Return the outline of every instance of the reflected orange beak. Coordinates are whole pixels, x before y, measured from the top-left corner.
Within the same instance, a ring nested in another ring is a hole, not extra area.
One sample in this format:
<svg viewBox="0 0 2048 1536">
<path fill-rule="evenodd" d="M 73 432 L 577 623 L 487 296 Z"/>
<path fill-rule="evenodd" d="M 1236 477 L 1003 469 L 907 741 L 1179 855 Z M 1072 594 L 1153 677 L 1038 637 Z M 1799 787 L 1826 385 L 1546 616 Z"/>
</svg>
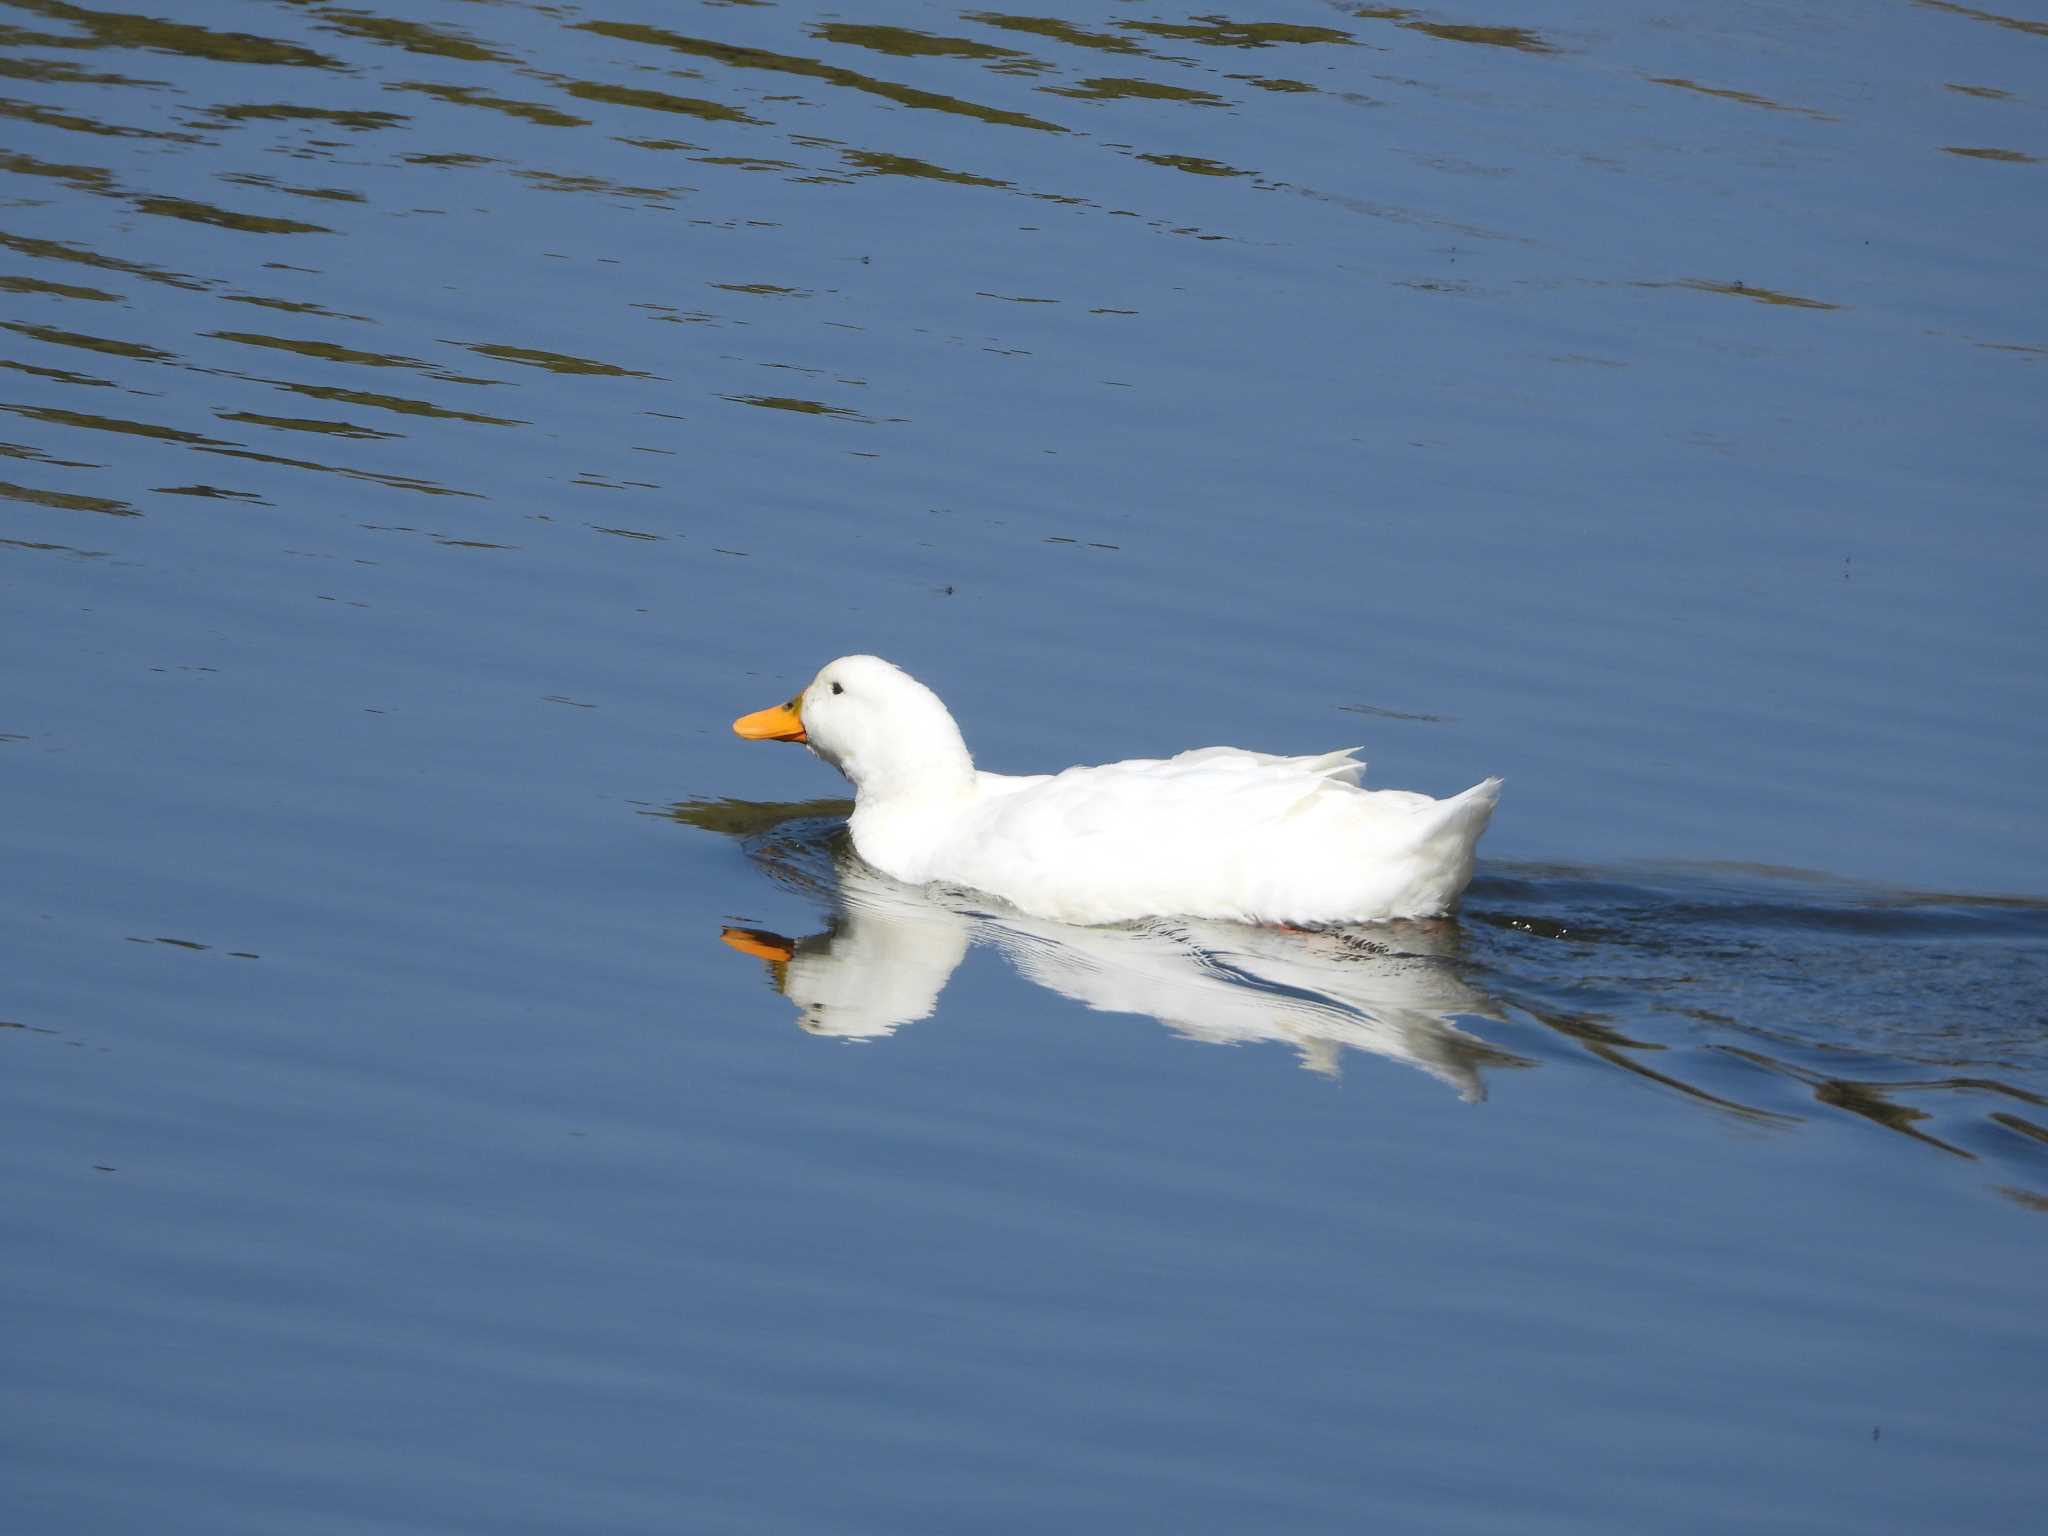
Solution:
<svg viewBox="0 0 2048 1536">
<path fill-rule="evenodd" d="M 721 940 L 736 951 L 778 965 L 786 964 L 794 955 L 794 942 L 770 931 L 738 927 L 724 927 L 721 931 Z"/>
<path fill-rule="evenodd" d="M 735 951 L 767 961 L 772 984 L 778 993 L 785 993 L 788 965 L 795 952 L 794 942 L 770 931 L 736 927 L 724 927 L 721 931 L 721 940 Z"/>
<path fill-rule="evenodd" d="M 741 737 L 754 740 L 773 740 L 806 743 L 808 738 L 798 710 L 799 699 L 793 699 L 788 703 L 757 711 L 737 719 L 733 724 L 734 731 Z"/>
</svg>

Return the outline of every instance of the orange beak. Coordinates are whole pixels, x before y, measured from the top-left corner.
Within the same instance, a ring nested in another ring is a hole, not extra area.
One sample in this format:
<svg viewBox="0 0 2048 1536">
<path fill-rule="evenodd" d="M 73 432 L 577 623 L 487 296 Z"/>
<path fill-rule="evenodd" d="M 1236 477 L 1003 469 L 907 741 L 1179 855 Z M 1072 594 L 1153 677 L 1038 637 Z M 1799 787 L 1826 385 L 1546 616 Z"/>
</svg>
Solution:
<svg viewBox="0 0 2048 1536">
<path fill-rule="evenodd" d="M 727 926 L 721 929 L 721 941 L 738 952 L 755 957 L 767 962 L 772 983 L 776 991 L 783 992 L 786 986 L 788 963 L 795 954 L 795 942 L 767 930 Z"/>
<path fill-rule="evenodd" d="M 734 950 L 777 965 L 786 964 L 794 955 L 794 943 L 782 936 L 766 930 L 728 926 L 721 929 L 721 940 Z"/>
<path fill-rule="evenodd" d="M 753 740 L 773 740 L 806 743 L 808 738 L 798 710 L 800 696 L 787 703 L 758 711 L 737 719 L 733 724 L 734 731 L 741 737 Z"/>
</svg>

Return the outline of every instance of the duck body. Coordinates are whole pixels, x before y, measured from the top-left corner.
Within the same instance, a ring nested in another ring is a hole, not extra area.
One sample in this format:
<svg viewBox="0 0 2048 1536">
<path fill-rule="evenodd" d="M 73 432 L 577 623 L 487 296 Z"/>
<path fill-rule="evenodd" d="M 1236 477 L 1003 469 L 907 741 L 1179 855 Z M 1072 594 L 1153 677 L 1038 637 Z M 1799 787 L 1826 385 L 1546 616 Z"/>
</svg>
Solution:
<svg viewBox="0 0 2048 1536">
<path fill-rule="evenodd" d="M 910 884 L 944 883 L 986 892 L 1031 915 L 1077 924 L 1107 924 L 1163 915 L 1307 927 L 1445 914 L 1453 909 L 1473 873 L 1476 843 L 1490 820 L 1502 782 L 1492 777 L 1451 798 L 1362 788 L 1363 766 L 1349 750 L 1302 758 L 1225 747 L 1202 748 L 1167 759 L 1128 760 L 1032 777 L 977 771 L 950 713 L 931 691 L 885 660 L 857 655 L 832 662 L 795 700 L 734 723 L 741 736 L 801 741 L 846 773 L 857 794 L 849 831 L 858 856 L 887 875 Z"/>
</svg>

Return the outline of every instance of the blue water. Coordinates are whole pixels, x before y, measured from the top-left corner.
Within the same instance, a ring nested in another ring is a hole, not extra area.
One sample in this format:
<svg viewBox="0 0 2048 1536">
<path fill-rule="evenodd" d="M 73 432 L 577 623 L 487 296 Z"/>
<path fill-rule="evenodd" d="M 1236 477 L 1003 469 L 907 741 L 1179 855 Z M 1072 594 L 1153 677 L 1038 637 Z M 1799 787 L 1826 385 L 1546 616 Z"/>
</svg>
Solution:
<svg viewBox="0 0 2048 1536">
<path fill-rule="evenodd" d="M 0 1530 L 84 1532 L 1058 1530 L 2017 1530 L 2039 1504 L 2048 1186 L 2048 685 L 2043 685 L 2048 15 L 1943 4 L 1457 13 L 1283 1 L 1238 17 L 1111 4 L 1018 14 L 919 6 L 194 3 L 160 14 L 5 0 L 0 25 L 0 1167 Z M 897 888 L 850 858 L 829 768 L 727 729 L 846 651 L 889 654 L 940 690 L 984 766 L 1018 773 L 1223 741 L 1287 752 L 1363 744 L 1374 783 L 1446 793 L 1498 772 L 1508 787 L 1459 918 L 1312 937 L 1173 922 L 1063 931 L 963 893 Z"/>
</svg>

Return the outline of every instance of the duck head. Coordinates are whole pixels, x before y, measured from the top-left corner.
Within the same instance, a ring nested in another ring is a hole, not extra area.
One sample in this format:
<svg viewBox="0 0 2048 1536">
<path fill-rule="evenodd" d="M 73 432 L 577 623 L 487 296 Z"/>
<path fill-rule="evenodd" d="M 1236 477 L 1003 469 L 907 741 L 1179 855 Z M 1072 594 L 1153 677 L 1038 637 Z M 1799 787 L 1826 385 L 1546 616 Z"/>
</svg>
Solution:
<svg viewBox="0 0 2048 1536">
<path fill-rule="evenodd" d="M 946 707 L 931 690 L 893 664 L 874 656 L 856 655 L 834 660 L 792 700 L 739 718 L 732 728 L 744 739 L 800 742 L 841 771 L 861 796 L 891 797 L 960 793 L 973 787 L 973 764 L 958 727 Z"/>
</svg>

